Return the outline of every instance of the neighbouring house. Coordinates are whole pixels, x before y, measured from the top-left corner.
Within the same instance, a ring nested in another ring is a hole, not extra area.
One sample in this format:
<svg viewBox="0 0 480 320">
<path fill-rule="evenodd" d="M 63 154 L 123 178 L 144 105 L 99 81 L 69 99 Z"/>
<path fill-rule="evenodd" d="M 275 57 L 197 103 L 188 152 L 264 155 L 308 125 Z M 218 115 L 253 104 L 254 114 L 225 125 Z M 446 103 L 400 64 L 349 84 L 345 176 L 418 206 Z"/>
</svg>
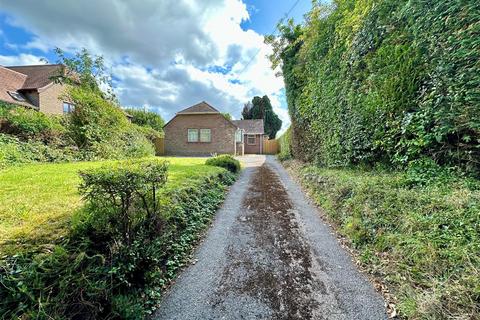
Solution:
<svg viewBox="0 0 480 320">
<path fill-rule="evenodd" d="M 248 154 L 263 154 L 264 141 L 268 138 L 264 131 L 264 124 L 263 119 L 253 119 L 251 120 L 232 120 L 233 123 L 240 129 L 242 133 L 242 137 L 243 153 Z"/>
<path fill-rule="evenodd" d="M 31 108 L 47 114 L 61 114 L 70 113 L 74 107 L 65 97 L 66 85 L 57 83 L 51 78 L 64 72 L 64 66 L 60 64 L 47 64 L 43 65 L 14 66 L 8 67 L 0 66 L 0 101 L 23 106 Z"/>
<path fill-rule="evenodd" d="M 264 132 L 263 124 L 263 120 L 229 120 L 223 116 L 223 114 L 206 102 L 201 102 L 176 113 L 174 117 L 164 125 L 165 141 L 165 153 L 169 155 L 192 156 L 202 156 L 214 154 L 225 154 L 242 155 L 245 153 L 263 153 L 263 142 L 266 136 Z"/>
</svg>

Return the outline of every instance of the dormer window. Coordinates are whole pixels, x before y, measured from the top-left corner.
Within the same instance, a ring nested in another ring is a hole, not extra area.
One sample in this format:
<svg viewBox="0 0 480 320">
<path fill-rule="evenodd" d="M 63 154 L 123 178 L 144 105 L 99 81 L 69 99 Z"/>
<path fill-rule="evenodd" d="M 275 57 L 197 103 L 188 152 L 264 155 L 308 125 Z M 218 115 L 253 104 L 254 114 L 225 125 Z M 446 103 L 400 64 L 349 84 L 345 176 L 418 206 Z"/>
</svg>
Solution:
<svg viewBox="0 0 480 320">
<path fill-rule="evenodd" d="M 21 102 L 25 102 L 26 100 L 26 99 L 23 95 L 16 91 L 8 91 L 8 93 L 13 99 Z"/>
</svg>

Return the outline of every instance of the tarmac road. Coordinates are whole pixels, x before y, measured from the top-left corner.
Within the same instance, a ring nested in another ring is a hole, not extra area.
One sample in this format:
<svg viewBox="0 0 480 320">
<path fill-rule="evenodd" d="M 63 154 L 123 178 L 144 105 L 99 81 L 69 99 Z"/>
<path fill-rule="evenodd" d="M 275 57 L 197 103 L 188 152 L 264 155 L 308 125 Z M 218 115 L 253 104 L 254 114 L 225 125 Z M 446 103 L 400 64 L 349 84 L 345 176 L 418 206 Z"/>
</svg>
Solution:
<svg viewBox="0 0 480 320">
<path fill-rule="evenodd" d="M 153 318 L 158 319 L 334 319 L 387 319 L 382 297 L 376 292 L 370 282 L 357 270 L 348 253 L 339 245 L 332 231 L 320 218 L 321 213 L 308 201 L 298 185 L 291 179 L 286 171 L 272 156 L 246 156 L 241 159 L 245 167 L 238 180 L 232 187 L 222 207 L 217 213 L 214 224 L 195 254 L 196 263 L 185 270 L 164 298 Z"/>
</svg>

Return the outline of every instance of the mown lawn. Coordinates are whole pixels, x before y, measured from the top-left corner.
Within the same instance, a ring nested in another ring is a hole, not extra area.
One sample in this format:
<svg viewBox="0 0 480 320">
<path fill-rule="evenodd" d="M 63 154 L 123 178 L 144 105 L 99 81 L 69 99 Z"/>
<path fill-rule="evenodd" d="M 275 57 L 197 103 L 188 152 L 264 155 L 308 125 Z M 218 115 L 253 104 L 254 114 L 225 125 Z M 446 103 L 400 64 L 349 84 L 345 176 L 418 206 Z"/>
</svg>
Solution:
<svg viewBox="0 0 480 320">
<path fill-rule="evenodd" d="M 34 164 L 8 168 L 0 171 L 0 254 L 13 253 L 23 248 L 42 243 L 50 243 L 60 239 L 67 234 L 69 225 L 74 214 L 82 205 L 82 199 L 78 191 L 78 186 L 80 182 L 78 171 L 115 163 L 115 161 L 99 161 L 97 162 L 83 162 L 52 164 Z M 199 158 L 180 158 L 164 157 L 170 164 L 167 188 L 173 188 L 204 176 L 217 173 L 224 169 L 205 165 L 205 159 Z"/>
</svg>

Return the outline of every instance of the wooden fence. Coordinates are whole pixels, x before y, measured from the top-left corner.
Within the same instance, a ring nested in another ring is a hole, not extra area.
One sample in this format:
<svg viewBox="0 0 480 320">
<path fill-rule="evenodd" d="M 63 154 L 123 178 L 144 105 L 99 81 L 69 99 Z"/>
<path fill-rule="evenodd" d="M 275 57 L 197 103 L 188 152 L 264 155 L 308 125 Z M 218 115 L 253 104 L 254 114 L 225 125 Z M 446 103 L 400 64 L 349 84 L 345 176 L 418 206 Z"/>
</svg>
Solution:
<svg viewBox="0 0 480 320">
<path fill-rule="evenodd" d="M 162 138 L 155 138 L 154 141 L 155 153 L 157 156 L 161 156 L 165 155 L 165 144 L 163 136 Z"/>
<path fill-rule="evenodd" d="M 266 154 L 275 154 L 279 153 L 280 149 L 280 145 L 277 139 L 274 139 L 270 140 L 264 140 L 263 149 L 263 153 Z"/>
</svg>

